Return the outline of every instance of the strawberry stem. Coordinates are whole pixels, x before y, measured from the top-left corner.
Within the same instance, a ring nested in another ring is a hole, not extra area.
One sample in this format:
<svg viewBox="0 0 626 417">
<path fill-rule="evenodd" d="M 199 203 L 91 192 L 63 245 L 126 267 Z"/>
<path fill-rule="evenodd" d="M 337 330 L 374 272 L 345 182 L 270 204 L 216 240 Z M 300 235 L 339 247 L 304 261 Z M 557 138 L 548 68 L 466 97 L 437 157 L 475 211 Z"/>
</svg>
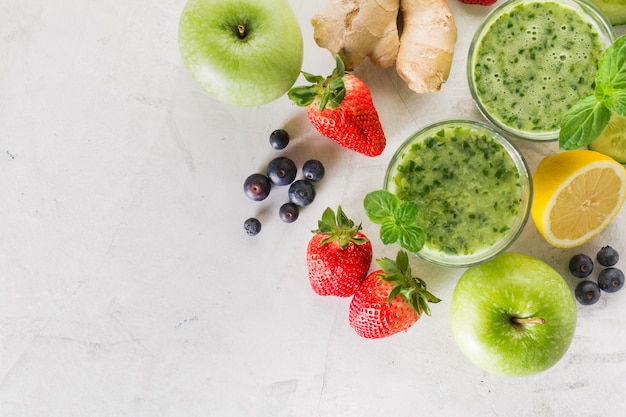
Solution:
<svg viewBox="0 0 626 417">
<path fill-rule="evenodd" d="M 396 256 L 395 262 L 388 258 L 382 258 L 375 261 L 384 272 L 377 276 L 383 280 L 395 284 L 386 301 L 390 304 L 396 296 L 401 296 L 407 304 L 411 306 L 419 315 L 425 314 L 431 315 L 429 303 L 439 303 L 441 300 L 428 291 L 426 283 L 423 279 L 413 276 L 409 262 L 407 253 L 400 250 Z"/>
<path fill-rule="evenodd" d="M 361 224 L 355 225 L 353 221 L 347 217 L 340 205 L 336 213 L 329 207 L 323 212 L 321 220 L 318 221 L 318 228 L 312 231 L 312 233 L 321 233 L 328 236 L 319 244 L 322 245 L 332 242 L 337 241 L 341 248 L 345 248 L 350 243 L 363 244 L 369 241 L 363 235 L 358 236 L 361 229 Z"/>
<path fill-rule="evenodd" d="M 343 78 L 346 72 L 342 58 L 336 54 L 336 66 L 331 75 L 327 77 L 311 74 L 303 71 L 302 74 L 311 85 L 294 87 L 288 91 L 288 97 L 297 105 L 303 107 L 307 107 L 317 100 L 319 101 L 318 107 L 319 111 L 323 110 L 329 105 L 333 110 L 338 108 L 344 98 L 346 93 L 346 89 Z"/>
</svg>

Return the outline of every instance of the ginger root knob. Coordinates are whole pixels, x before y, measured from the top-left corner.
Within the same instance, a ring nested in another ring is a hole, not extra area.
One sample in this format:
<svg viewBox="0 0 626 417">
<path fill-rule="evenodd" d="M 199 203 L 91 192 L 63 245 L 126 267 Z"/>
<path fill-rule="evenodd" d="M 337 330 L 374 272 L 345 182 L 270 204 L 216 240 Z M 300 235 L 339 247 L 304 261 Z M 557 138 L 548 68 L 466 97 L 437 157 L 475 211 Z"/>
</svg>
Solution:
<svg viewBox="0 0 626 417">
<path fill-rule="evenodd" d="M 457 37 L 457 30 L 454 18 L 446 0 L 329 0 L 322 9 L 311 20 L 314 30 L 314 40 L 319 46 L 328 50 L 334 55 L 340 54 L 348 71 L 354 69 L 366 58 L 381 67 L 386 68 L 395 64 L 399 75 L 414 92 L 421 93 L 438 91 L 449 76 Z"/>
<path fill-rule="evenodd" d="M 390 67 L 395 62 L 399 48 L 399 39 L 397 21 L 400 0 L 329 0 L 323 8 L 311 20 L 314 30 L 314 39 L 319 46 L 329 50 L 334 56 L 338 54 L 342 57 L 347 71 L 355 68 L 367 57 L 374 63 L 382 68 Z"/>
<path fill-rule="evenodd" d="M 439 91 L 443 83 L 447 81 L 451 67 L 457 35 L 457 30 L 452 12 L 445 0 L 401 0 L 401 9 L 403 16 L 403 28 L 396 65 L 396 70 L 400 76 L 412 90 L 419 93 Z"/>
</svg>

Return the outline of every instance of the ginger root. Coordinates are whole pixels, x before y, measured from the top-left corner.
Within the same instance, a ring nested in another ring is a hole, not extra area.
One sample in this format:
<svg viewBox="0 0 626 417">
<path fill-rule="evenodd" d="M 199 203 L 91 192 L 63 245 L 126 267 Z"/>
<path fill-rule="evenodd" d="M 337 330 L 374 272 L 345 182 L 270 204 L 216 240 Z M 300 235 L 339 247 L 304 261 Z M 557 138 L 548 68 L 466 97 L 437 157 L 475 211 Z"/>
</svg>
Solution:
<svg viewBox="0 0 626 417">
<path fill-rule="evenodd" d="M 414 92 L 421 93 L 438 91 L 449 76 L 457 35 L 455 20 L 446 0 L 329 0 L 323 8 L 311 20 L 314 30 L 314 39 L 319 46 L 330 51 L 334 56 L 338 54 L 342 57 L 348 70 L 354 69 L 367 57 L 376 65 L 386 68 L 394 64 L 399 75 Z"/>
<path fill-rule="evenodd" d="M 314 28 L 314 39 L 319 46 L 329 50 L 333 56 L 340 55 L 347 70 L 351 70 L 355 68 L 367 57 L 374 63 L 384 68 L 389 67 L 395 63 L 399 48 L 399 37 L 397 25 L 397 19 L 399 7 L 399 0 L 329 0 L 321 11 L 312 18 L 311 22 Z"/>
<path fill-rule="evenodd" d="M 400 4 L 403 17 L 403 28 L 398 56 L 396 64 L 396 69 L 401 78 L 406 82 L 409 88 L 418 93 L 438 91 L 449 76 L 457 37 L 457 31 L 454 19 L 446 0 L 401 0 Z"/>
</svg>

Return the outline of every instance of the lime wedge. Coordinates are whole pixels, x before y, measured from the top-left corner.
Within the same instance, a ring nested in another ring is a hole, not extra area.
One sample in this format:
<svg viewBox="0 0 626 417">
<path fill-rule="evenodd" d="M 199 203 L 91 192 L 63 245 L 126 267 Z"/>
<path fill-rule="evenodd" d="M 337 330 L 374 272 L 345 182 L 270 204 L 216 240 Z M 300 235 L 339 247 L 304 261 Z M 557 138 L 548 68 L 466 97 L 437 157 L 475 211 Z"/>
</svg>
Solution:
<svg viewBox="0 0 626 417">
<path fill-rule="evenodd" d="M 595 151 L 599 152 L 610 157 L 623 164 L 626 164 L 626 117 L 613 114 L 608 124 L 597 139 L 596 139 L 589 144 L 589 149 Z"/>
<path fill-rule="evenodd" d="M 612 25 L 616 26 L 626 24 L 626 0 L 590 0 L 608 19 Z"/>
</svg>

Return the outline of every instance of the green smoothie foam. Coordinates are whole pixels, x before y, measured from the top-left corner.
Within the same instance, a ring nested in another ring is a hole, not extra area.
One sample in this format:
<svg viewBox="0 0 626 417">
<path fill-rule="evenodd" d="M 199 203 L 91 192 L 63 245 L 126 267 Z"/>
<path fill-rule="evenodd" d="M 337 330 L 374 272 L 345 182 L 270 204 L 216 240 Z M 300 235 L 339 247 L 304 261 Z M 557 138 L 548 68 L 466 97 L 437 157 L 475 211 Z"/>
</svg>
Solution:
<svg viewBox="0 0 626 417">
<path fill-rule="evenodd" d="M 519 171 L 515 163 L 502 145 L 486 134 L 484 130 L 462 125 L 449 125 L 432 132 L 425 138 L 420 138 L 403 152 L 390 173 L 390 190 L 401 199 L 415 201 L 419 208 L 418 223 L 424 229 L 426 236 L 425 250 L 463 256 L 479 252 L 490 247 L 503 238 L 514 225 L 519 217 L 521 202 L 524 196 Z"/>
<path fill-rule="evenodd" d="M 581 98 L 592 94 L 597 64 L 605 48 L 603 40 L 588 18 L 572 7 L 563 3 L 539 1 L 520 3 L 494 20 L 483 34 L 475 48 L 472 72 L 476 98 L 494 121 L 515 130 L 525 132 L 551 132 L 559 130 L 562 115 Z"/>
</svg>

